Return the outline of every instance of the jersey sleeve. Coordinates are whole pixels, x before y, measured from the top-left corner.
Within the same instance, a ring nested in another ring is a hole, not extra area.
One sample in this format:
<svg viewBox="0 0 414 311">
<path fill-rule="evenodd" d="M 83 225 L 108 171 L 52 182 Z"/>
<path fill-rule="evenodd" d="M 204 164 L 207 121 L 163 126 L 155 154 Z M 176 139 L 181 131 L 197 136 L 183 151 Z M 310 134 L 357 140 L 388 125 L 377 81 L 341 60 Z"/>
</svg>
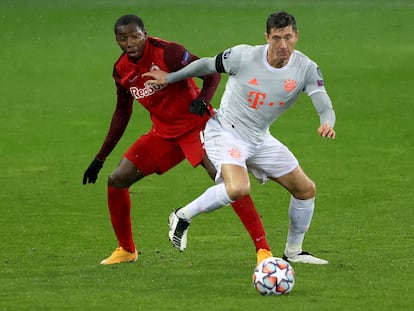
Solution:
<svg viewBox="0 0 414 311">
<path fill-rule="evenodd" d="M 104 162 L 107 157 L 112 151 L 115 147 L 122 136 L 129 122 L 132 112 L 133 102 L 133 98 L 128 91 L 123 88 L 120 84 L 120 78 L 118 74 L 114 68 L 113 78 L 115 82 L 117 94 L 117 101 L 115 110 L 113 114 L 108 132 L 101 147 L 101 148 L 96 156 L 96 158 Z"/>
<path fill-rule="evenodd" d="M 319 115 L 320 119 L 320 124 L 327 124 L 333 127 L 334 127 L 336 119 L 335 111 L 333 109 L 332 103 L 327 93 L 323 92 L 315 92 L 310 96 L 315 109 Z"/>
<path fill-rule="evenodd" d="M 306 82 L 305 91 L 310 97 L 315 108 L 319 115 L 320 119 L 320 124 L 328 124 L 333 127 L 335 124 L 336 117 L 332 105 L 330 98 L 326 91 L 322 74 L 320 69 L 316 63 L 310 60 L 309 67 L 307 73 L 305 77 Z"/>
<path fill-rule="evenodd" d="M 164 57 L 165 63 L 170 71 L 171 72 L 177 71 L 192 62 L 198 59 L 198 57 L 189 52 L 185 47 L 181 45 L 176 43 L 170 42 L 166 48 L 165 47 L 165 52 Z"/>
<path fill-rule="evenodd" d="M 221 53 L 216 57 L 216 68 L 218 72 L 225 72 L 229 74 L 229 75 L 233 75 L 237 74 L 239 67 L 240 67 L 243 50 L 248 46 L 244 45 L 239 45 L 228 49 Z"/>
<path fill-rule="evenodd" d="M 305 80 L 306 82 L 304 90 L 310 97 L 313 93 L 320 92 L 325 92 L 326 94 L 326 89 L 325 89 L 323 77 L 320 69 L 316 63 L 312 61 L 310 61 L 307 72 L 306 73 Z"/>
</svg>

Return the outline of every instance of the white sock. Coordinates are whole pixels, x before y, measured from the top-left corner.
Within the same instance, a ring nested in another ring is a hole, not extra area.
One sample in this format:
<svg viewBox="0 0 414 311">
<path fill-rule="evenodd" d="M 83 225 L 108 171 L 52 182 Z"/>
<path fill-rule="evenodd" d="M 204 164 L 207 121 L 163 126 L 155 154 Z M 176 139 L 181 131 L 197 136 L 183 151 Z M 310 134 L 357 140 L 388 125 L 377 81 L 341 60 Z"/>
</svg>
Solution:
<svg viewBox="0 0 414 311">
<path fill-rule="evenodd" d="M 227 205 L 232 202 L 227 193 L 225 187 L 225 183 L 221 183 L 207 189 L 204 193 L 194 200 L 182 208 L 177 211 L 177 216 L 185 219 L 189 221 L 194 217 L 201 213 L 206 213 Z"/>
<path fill-rule="evenodd" d="M 304 238 L 305 234 L 308 230 L 311 222 L 314 210 L 314 204 L 315 198 L 304 200 L 298 200 L 292 196 L 291 199 L 289 209 L 289 216 L 290 220 L 286 246 L 285 249 L 285 255 L 289 257 L 294 256 L 302 252 L 302 245 Z"/>
</svg>

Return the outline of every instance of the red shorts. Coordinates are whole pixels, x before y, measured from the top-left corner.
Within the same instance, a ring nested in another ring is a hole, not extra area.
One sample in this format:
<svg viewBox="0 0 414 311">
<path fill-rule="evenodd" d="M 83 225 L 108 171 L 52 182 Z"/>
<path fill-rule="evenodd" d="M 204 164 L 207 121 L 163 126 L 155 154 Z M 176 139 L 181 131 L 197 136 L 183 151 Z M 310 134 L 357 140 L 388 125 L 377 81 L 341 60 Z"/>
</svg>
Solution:
<svg viewBox="0 0 414 311">
<path fill-rule="evenodd" d="M 202 141 L 204 126 L 203 126 L 181 136 L 173 139 L 166 139 L 159 136 L 151 130 L 151 131 L 143 135 L 134 142 L 124 154 L 127 159 L 134 163 L 138 170 L 145 175 L 156 173 L 161 175 L 180 163 L 186 158 L 190 162 L 193 167 L 195 167 L 201 163 L 203 158 L 206 153 Z"/>
</svg>

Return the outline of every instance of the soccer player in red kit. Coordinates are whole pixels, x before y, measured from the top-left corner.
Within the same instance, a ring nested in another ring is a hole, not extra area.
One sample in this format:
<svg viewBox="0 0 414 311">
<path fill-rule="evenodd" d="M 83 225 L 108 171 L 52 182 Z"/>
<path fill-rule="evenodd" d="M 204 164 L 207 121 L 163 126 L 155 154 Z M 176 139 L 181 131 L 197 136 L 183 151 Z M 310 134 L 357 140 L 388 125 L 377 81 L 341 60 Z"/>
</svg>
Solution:
<svg viewBox="0 0 414 311">
<path fill-rule="evenodd" d="M 109 176 L 107 186 L 107 197 L 111 223 L 118 241 L 118 246 L 110 257 L 102 260 L 101 264 L 112 264 L 137 261 L 138 257 L 132 233 L 130 213 L 131 206 L 129 188 L 132 184 L 153 173 L 162 174 L 186 159 L 195 167 L 200 164 L 204 166 L 212 179 L 215 175 L 215 169 L 207 158 L 200 136 L 210 115 L 214 113 L 210 102 L 220 80 L 219 73 L 199 77 L 204 80 L 201 92 L 192 78 L 171 84 L 155 86 L 146 82 L 148 78 L 143 78 L 140 74 L 153 70 L 159 69 L 169 72 L 176 71 L 198 58 L 179 44 L 148 36 L 141 18 L 134 15 L 124 15 L 117 20 L 114 27 L 117 42 L 123 52 L 115 64 L 113 74 L 117 92 L 117 103 L 107 135 L 100 150 L 85 172 L 83 178 L 83 184 L 95 183 L 102 165 L 122 136 L 131 117 L 134 98 L 149 111 L 152 124 L 151 130 L 137 139 L 125 153 L 118 166 Z M 259 216 L 249 195 L 231 204 L 246 228 L 255 244 L 258 262 L 272 255 Z M 182 245 L 172 244 L 183 251 L 187 245 L 185 239 Z"/>
</svg>

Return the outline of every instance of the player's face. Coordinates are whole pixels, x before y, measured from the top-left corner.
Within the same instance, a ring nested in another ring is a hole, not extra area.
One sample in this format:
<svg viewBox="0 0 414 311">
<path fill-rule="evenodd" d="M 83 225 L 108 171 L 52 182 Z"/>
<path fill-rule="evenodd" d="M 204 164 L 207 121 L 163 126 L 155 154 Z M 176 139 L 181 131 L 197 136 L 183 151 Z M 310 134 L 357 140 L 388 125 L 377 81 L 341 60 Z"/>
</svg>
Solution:
<svg viewBox="0 0 414 311">
<path fill-rule="evenodd" d="M 116 32 L 116 40 L 121 49 L 125 52 L 132 61 L 138 61 L 142 55 L 144 51 L 146 39 L 146 32 L 141 29 L 135 24 L 127 24 L 129 25 L 124 25 L 117 27 Z"/>
<path fill-rule="evenodd" d="M 265 34 L 266 40 L 269 45 L 268 53 L 267 57 L 269 64 L 275 67 L 283 67 L 288 61 L 295 48 L 296 43 L 298 39 L 298 32 L 293 30 L 292 26 L 288 26 L 284 28 L 272 28 L 270 32 Z"/>
</svg>

